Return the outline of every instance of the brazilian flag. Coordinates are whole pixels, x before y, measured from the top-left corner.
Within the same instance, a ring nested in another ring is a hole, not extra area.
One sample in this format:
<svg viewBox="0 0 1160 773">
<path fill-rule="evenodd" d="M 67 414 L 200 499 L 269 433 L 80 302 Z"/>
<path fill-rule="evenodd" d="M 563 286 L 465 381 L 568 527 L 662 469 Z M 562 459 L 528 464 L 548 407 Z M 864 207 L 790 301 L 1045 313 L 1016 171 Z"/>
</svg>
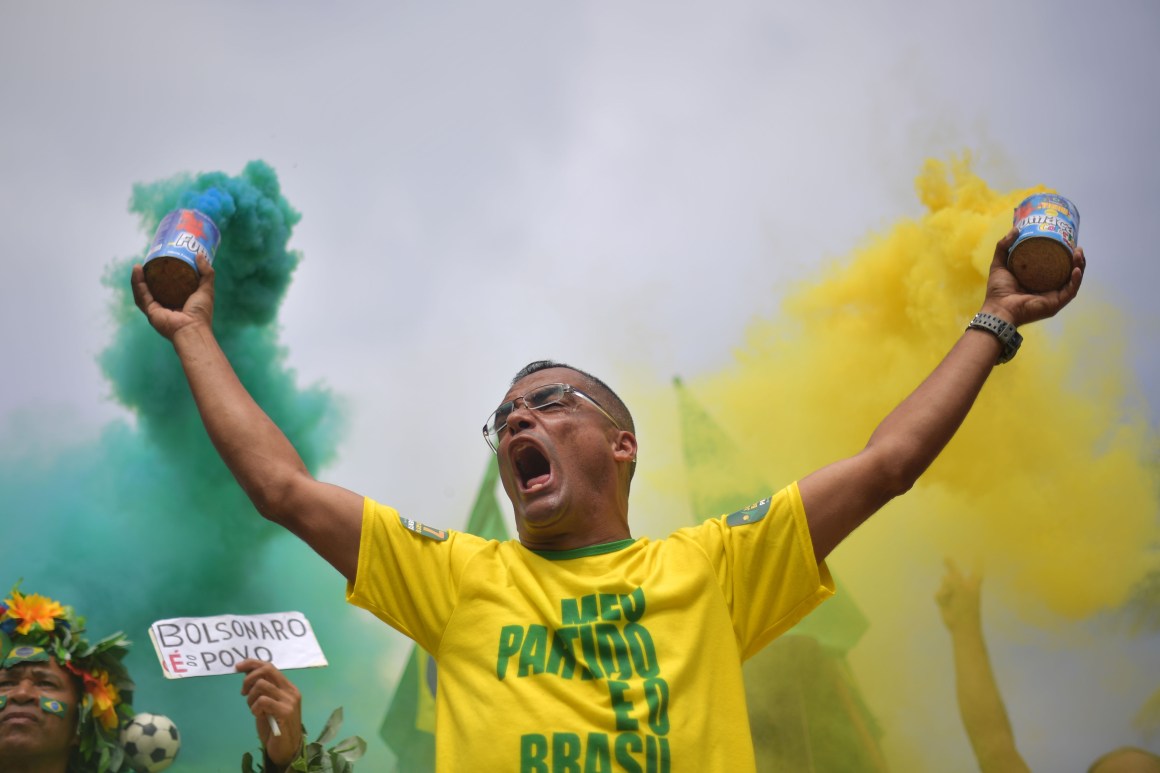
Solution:
<svg viewBox="0 0 1160 773">
<path fill-rule="evenodd" d="M 67 712 L 66 704 L 61 701 L 44 696 L 40 696 L 40 708 L 45 712 L 60 717 L 64 717 Z"/>
<path fill-rule="evenodd" d="M 436 663 L 425 650 L 414 645 L 380 729 L 380 735 L 397 757 L 396 769 L 397 773 L 432 773 L 435 769 L 435 698 L 437 686 Z M 487 539 L 506 540 L 510 537 L 495 491 L 499 476 L 497 459 L 493 454 L 489 462 L 466 526 L 465 531 Z"/>
<path fill-rule="evenodd" d="M 21 663 L 32 662 L 41 662 L 50 660 L 50 655 L 46 649 L 39 646 L 26 644 L 16 645 L 4 631 L 0 630 L 0 668 L 6 669 Z"/>
</svg>

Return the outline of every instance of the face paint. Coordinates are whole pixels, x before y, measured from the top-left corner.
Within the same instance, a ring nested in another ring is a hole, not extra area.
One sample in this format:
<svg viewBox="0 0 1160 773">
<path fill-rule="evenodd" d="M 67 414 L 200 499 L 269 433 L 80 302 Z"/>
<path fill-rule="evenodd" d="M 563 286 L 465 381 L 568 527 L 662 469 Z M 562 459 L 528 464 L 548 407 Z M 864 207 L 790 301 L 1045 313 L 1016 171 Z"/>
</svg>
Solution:
<svg viewBox="0 0 1160 773">
<path fill-rule="evenodd" d="M 44 696 L 40 696 L 40 708 L 45 712 L 63 718 L 67 710 L 67 705 L 62 701 Z"/>
<path fill-rule="evenodd" d="M 6 705 L 8 701 L 8 695 L 0 695 L 0 710 L 2 710 Z"/>
<path fill-rule="evenodd" d="M 0 668 L 7 669 L 22 663 L 35 662 L 44 662 L 49 660 L 50 655 L 43 647 L 28 645 L 20 645 L 12 648 L 4 657 L 0 663 Z"/>
</svg>

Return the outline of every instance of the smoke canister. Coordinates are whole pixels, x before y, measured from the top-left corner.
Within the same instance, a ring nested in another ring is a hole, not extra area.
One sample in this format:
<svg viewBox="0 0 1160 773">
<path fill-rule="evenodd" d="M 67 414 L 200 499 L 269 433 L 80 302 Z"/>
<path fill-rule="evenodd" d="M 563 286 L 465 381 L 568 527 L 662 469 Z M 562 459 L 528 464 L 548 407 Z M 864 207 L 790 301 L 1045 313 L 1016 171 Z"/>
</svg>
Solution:
<svg viewBox="0 0 1160 773">
<path fill-rule="evenodd" d="M 195 209 L 178 209 L 169 213 L 161 220 L 143 266 L 145 280 L 154 298 L 162 305 L 171 309 L 180 309 L 199 284 L 200 275 L 195 260 L 199 254 L 212 264 L 220 239 L 219 229 L 210 217 Z"/>
<path fill-rule="evenodd" d="M 1014 225 L 1018 231 L 1018 236 L 1008 252 L 1007 267 L 1025 288 L 1035 293 L 1058 290 L 1066 284 L 1072 272 L 1072 257 L 1076 247 L 1080 217 L 1077 209 L 1071 201 L 1061 196 L 1041 193 L 1027 197 L 1014 211 Z"/>
</svg>

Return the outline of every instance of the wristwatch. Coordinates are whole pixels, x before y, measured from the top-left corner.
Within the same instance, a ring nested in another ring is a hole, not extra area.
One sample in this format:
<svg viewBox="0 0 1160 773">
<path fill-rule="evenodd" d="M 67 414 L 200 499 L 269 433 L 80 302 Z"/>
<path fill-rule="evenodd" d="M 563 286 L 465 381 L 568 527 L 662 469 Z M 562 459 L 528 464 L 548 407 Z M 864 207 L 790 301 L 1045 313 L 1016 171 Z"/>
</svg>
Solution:
<svg viewBox="0 0 1160 773">
<path fill-rule="evenodd" d="M 968 329 L 974 328 L 988 331 L 997 337 L 1003 348 L 1002 352 L 998 358 L 997 365 L 1010 361 L 1016 354 L 1022 342 L 1023 338 L 1014 325 L 994 315 L 979 311 L 972 319 L 968 325 Z"/>
</svg>

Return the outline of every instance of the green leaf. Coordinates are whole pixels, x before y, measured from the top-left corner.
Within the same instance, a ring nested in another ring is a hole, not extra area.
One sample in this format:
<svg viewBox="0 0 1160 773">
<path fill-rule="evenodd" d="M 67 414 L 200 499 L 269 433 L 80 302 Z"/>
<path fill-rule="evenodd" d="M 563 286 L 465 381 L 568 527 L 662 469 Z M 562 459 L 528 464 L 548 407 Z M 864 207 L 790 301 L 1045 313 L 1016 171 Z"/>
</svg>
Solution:
<svg viewBox="0 0 1160 773">
<path fill-rule="evenodd" d="M 121 769 L 125 756 L 124 748 L 119 744 L 109 747 L 109 766 L 111 771 L 117 771 Z"/>
<path fill-rule="evenodd" d="M 336 737 L 343 720 L 343 708 L 340 706 L 332 712 L 323 729 L 317 739 L 315 743 L 322 744 L 330 742 Z"/>
<path fill-rule="evenodd" d="M 366 752 L 366 742 L 360 737 L 354 736 L 344 739 L 328 750 L 324 748 L 323 744 L 333 739 L 343 722 L 343 710 L 340 706 L 330 716 L 317 740 L 304 745 L 302 755 L 291 763 L 290 769 L 302 773 L 353 773 L 353 762 L 361 758 Z M 249 766 L 249 754 L 243 757 L 243 773 L 255 773 Z"/>
<path fill-rule="evenodd" d="M 351 762 L 357 761 L 365 754 L 367 747 L 366 743 L 360 736 L 351 736 L 335 745 L 331 750 L 331 754 L 339 757 L 346 761 Z"/>
</svg>

